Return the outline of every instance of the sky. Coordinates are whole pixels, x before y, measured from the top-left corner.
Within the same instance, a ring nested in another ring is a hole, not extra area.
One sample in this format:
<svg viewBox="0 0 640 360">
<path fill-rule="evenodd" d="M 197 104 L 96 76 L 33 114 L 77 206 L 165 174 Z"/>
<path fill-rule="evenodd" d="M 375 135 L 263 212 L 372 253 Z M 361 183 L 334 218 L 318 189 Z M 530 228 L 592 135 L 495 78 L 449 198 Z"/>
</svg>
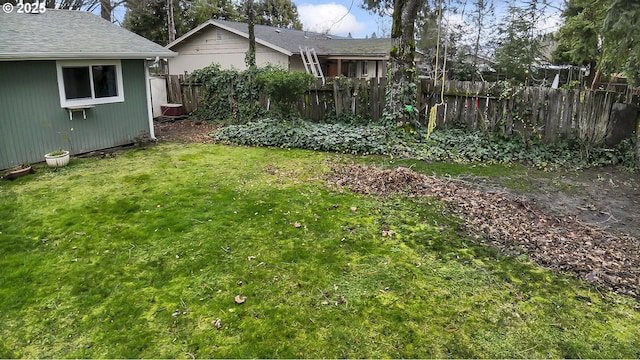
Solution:
<svg viewBox="0 0 640 360">
<path fill-rule="evenodd" d="M 391 20 L 390 16 L 382 18 L 372 14 L 361 8 L 362 0 L 293 0 L 297 7 L 304 30 L 323 32 L 327 31 L 332 34 L 346 36 L 350 33 L 355 38 L 370 37 L 374 31 L 378 37 L 389 36 L 391 25 Z M 537 27 L 540 32 L 551 32 L 559 27 L 560 21 L 560 11 L 562 0 L 547 0 L 548 4 L 545 14 Z M 508 1 L 494 0 L 496 11 L 496 16 L 499 17 L 506 12 Z M 443 15 L 452 22 L 463 23 L 460 15 L 452 14 Z M 472 7 L 473 0 L 459 0 L 463 3 L 468 2 L 465 6 Z"/>
<path fill-rule="evenodd" d="M 298 13 L 304 30 L 319 32 L 327 32 L 336 35 L 347 36 L 350 32 L 353 38 L 361 38 L 370 37 L 375 32 L 378 37 L 389 36 L 391 25 L 391 21 L 390 17 L 381 18 L 380 16 L 371 14 L 367 11 L 361 8 L 362 0 L 339 0 L 335 1 L 317 0 L 296 0 L 294 2 L 298 9 Z"/>
</svg>

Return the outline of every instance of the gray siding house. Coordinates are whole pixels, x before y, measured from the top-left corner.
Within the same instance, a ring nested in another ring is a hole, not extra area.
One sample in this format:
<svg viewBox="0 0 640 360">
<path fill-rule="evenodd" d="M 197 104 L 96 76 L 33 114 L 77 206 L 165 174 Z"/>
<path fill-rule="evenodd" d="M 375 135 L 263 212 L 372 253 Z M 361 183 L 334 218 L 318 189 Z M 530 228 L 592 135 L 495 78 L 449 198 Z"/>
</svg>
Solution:
<svg viewBox="0 0 640 360">
<path fill-rule="evenodd" d="M 329 77 L 341 75 L 356 78 L 373 78 L 386 76 L 386 67 L 391 47 L 391 39 L 386 38 L 372 39 L 353 39 L 318 33 L 260 25 L 255 25 L 254 30 L 256 41 L 256 65 L 263 66 L 269 64 L 283 67 L 292 71 L 305 71 L 300 49 L 314 48 L 324 74 Z M 177 51 L 179 55 L 169 60 L 169 74 L 179 75 L 217 63 L 223 69 L 245 70 L 245 55 L 249 46 L 248 24 L 215 19 L 210 19 L 166 46 L 170 50 Z"/>
<path fill-rule="evenodd" d="M 44 13 L 34 14 L 0 13 L 0 170 L 23 164 L 44 161 L 44 154 L 57 149 L 64 149 L 76 154 L 133 143 L 135 138 L 145 132 L 154 137 L 148 76 L 147 60 L 174 57 L 175 53 L 167 49 L 87 12 L 47 9 Z"/>
</svg>

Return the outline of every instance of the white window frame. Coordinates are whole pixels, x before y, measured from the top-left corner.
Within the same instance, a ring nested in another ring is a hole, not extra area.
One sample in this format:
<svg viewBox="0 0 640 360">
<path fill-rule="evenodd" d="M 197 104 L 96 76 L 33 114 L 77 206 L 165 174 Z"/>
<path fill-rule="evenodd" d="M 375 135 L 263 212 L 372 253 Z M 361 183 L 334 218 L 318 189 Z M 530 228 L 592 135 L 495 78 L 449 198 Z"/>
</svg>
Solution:
<svg viewBox="0 0 640 360">
<path fill-rule="evenodd" d="M 368 77 L 368 60 L 364 60 L 362 61 L 361 62 L 361 77 Z"/>
<path fill-rule="evenodd" d="M 124 96 L 121 60 L 79 60 L 77 61 L 56 61 L 58 86 L 61 107 L 66 108 L 74 108 L 90 106 L 101 104 L 124 102 Z M 71 99 L 67 99 L 64 85 L 63 68 L 68 67 L 81 67 L 102 66 L 108 66 L 115 66 L 116 72 L 117 96 L 97 98 L 95 96 L 95 91 L 93 81 L 93 75 L 91 72 L 89 77 L 92 96 L 89 98 Z"/>
</svg>

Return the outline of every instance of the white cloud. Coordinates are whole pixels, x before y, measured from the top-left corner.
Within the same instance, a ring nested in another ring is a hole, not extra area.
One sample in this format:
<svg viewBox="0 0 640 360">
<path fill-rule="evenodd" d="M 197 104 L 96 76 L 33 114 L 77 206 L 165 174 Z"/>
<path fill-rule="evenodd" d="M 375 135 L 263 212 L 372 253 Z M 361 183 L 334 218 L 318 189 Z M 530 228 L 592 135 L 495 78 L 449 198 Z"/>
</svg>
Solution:
<svg viewBox="0 0 640 360">
<path fill-rule="evenodd" d="M 353 14 L 349 12 L 349 9 L 342 5 L 333 3 L 315 5 L 309 4 L 305 4 L 298 6 L 298 10 L 299 16 L 305 30 L 324 33 L 328 32 L 332 34 L 341 35 L 345 36 L 350 33 L 354 34 L 364 31 L 366 26 L 357 20 Z"/>
</svg>

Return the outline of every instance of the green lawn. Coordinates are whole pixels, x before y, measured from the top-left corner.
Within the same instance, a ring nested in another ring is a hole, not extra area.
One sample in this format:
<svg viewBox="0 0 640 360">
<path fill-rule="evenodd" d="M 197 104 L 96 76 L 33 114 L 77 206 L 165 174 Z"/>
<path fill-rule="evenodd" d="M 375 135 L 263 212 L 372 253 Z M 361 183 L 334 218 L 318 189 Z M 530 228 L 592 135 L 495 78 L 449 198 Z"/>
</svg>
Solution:
<svg viewBox="0 0 640 360">
<path fill-rule="evenodd" d="M 356 158 L 307 151 L 232 147 L 202 144 L 164 144 L 152 148 L 123 152 L 116 158 L 73 159 L 70 166 L 54 171 L 41 167 L 37 173 L 0 185 L 0 358 L 143 358 L 255 358 L 402 358 L 446 357 L 557 358 L 637 358 L 640 354 L 640 317 L 638 301 L 595 290 L 586 284 L 477 245 L 458 231 L 459 222 L 435 199 L 398 197 L 383 199 L 329 187 L 323 177 L 329 170 L 328 164 Z M 247 297 L 243 304 L 234 303 L 235 296 Z"/>
</svg>

